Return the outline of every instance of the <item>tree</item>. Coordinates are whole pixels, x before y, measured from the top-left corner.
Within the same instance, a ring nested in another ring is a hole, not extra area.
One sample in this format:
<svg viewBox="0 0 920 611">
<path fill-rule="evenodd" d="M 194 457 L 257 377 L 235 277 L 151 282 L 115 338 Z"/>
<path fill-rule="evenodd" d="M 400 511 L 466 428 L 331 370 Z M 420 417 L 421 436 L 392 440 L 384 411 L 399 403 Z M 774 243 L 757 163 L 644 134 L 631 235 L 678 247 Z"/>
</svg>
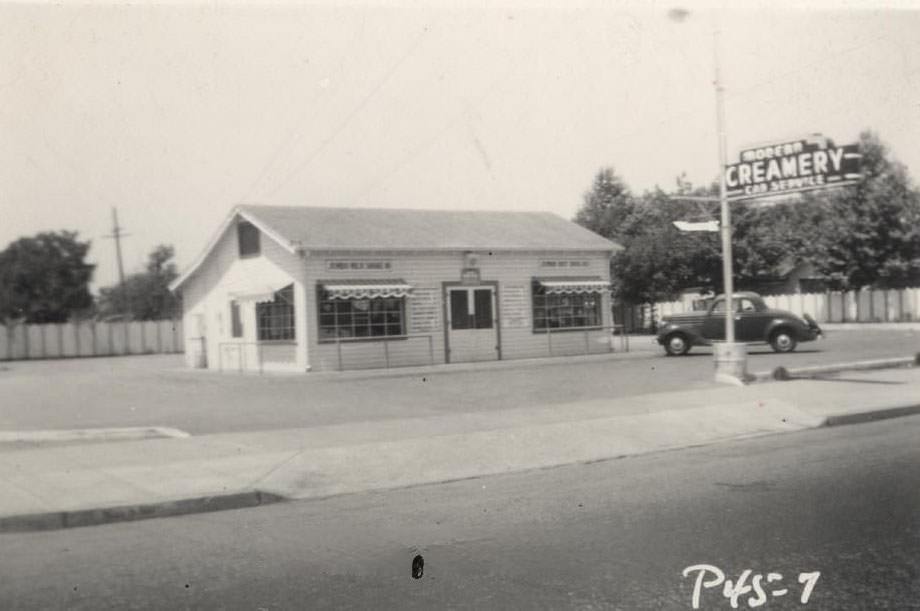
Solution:
<svg viewBox="0 0 920 611">
<path fill-rule="evenodd" d="M 920 193 L 912 185 L 905 167 L 891 158 L 888 150 L 875 134 L 867 131 L 860 135 L 859 144 L 864 179 L 857 185 L 803 194 L 795 199 L 763 206 L 754 201 L 732 202 L 732 257 L 735 285 L 741 288 L 783 276 L 791 265 L 807 261 L 839 288 L 920 286 Z M 616 296 L 628 302 L 639 303 L 671 299 L 685 288 L 698 287 L 718 292 L 723 288 L 721 243 L 717 233 L 682 233 L 673 226 L 673 221 L 719 218 L 716 204 L 699 204 L 671 196 L 657 188 L 636 198 L 610 168 L 599 172 L 574 221 L 621 244 L 625 248 L 613 257 L 611 267 Z M 714 197 L 718 192 L 718 183 L 696 188 L 682 175 L 676 181 L 675 194 Z"/>
<path fill-rule="evenodd" d="M 86 310 L 93 304 L 89 286 L 95 266 L 84 262 L 91 243 L 78 241 L 76 231 L 41 232 L 33 237 L 21 238 L 11 243 L 0 254 L 0 322 L 53 323 L 65 322 L 74 315 Z"/>
<path fill-rule="evenodd" d="M 672 298 L 682 290 L 689 287 L 713 288 L 721 283 L 719 240 L 715 233 L 683 233 L 672 224 L 678 220 L 691 220 L 707 217 L 709 213 L 697 203 L 673 198 L 657 188 L 642 195 L 626 223 L 623 238 L 624 250 L 616 254 L 612 260 L 611 267 L 618 297 L 632 303 L 652 302 Z M 708 195 L 707 189 L 695 189 L 678 179 L 678 192 L 682 194 Z"/>
<path fill-rule="evenodd" d="M 660 188 L 647 192 L 638 197 L 632 195 L 623 181 L 617 177 L 611 168 L 598 171 L 591 189 L 586 194 L 574 221 L 620 244 L 625 248 L 613 257 L 611 264 L 615 296 L 627 302 L 640 303 L 669 298 L 688 286 L 710 286 L 721 281 L 721 277 L 713 274 L 719 270 L 718 238 L 710 234 L 683 234 L 674 227 L 673 221 L 690 219 L 703 215 L 698 204 L 668 197 Z M 685 195 L 710 195 L 711 188 L 695 188 L 682 175 L 677 178 L 676 192 Z"/>
<path fill-rule="evenodd" d="M 575 222 L 603 236 L 616 240 L 621 237 L 627 219 L 635 208 L 635 201 L 627 186 L 615 173 L 613 168 L 602 168 L 596 175 L 591 189 L 583 195 L 583 204 L 576 214 Z"/>
<path fill-rule="evenodd" d="M 888 149 L 872 131 L 865 131 L 860 135 L 859 144 L 863 179 L 858 185 L 810 195 L 799 205 L 813 208 L 809 228 L 813 238 L 803 246 L 803 251 L 813 259 L 817 268 L 842 288 L 860 288 L 864 286 L 875 286 L 881 288 L 896 288 L 920 285 L 920 194 L 912 185 L 905 166 L 892 158 Z"/>
<path fill-rule="evenodd" d="M 169 290 L 168 286 L 178 275 L 175 264 L 172 260 L 174 256 L 174 248 L 169 245 L 158 245 L 149 253 L 144 272 L 133 274 L 126 277 L 123 286 L 115 285 L 101 289 L 98 304 L 98 315 L 102 317 L 123 316 L 136 320 L 158 320 L 173 317 L 180 310 L 178 300 Z"/>
</svg>

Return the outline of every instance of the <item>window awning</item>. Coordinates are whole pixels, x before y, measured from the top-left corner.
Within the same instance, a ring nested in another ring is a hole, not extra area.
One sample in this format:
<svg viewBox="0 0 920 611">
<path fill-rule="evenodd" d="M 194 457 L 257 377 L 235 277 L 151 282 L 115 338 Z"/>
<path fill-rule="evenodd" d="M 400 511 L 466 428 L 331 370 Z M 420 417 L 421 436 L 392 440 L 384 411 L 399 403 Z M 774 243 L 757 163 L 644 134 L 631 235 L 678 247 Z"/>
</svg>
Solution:
<svg viewBox="0 0 920 611">
<path fill-rule="evenodd" d="M 544 290 L 545 294 L 571 294 L 594 293 L 610 290 L 610 282 L 597 277 L 579 277 L 577 278 L 554 278 L 538 279 L 538 283 Z"/>
<path fill-rule="evenodd" d="M 276 292 L 281 289 L 273 289 L 266 287 L 267 288 L 250 291 L 236 292 L 231 292 L 229 295 L 232 300 L 239 302 L 250 302 L 259 303 L 270 302 L 274 300 Z"/>
<path fill-rule="evenodd" d="M 383 298 L 401 298 L 410 296 L 413 287 L 401 279 L 392 279 L 390 280 L 354 280 L 325 282 L 321 284 L 327 299 L 360 299 Z"/>
</svg>

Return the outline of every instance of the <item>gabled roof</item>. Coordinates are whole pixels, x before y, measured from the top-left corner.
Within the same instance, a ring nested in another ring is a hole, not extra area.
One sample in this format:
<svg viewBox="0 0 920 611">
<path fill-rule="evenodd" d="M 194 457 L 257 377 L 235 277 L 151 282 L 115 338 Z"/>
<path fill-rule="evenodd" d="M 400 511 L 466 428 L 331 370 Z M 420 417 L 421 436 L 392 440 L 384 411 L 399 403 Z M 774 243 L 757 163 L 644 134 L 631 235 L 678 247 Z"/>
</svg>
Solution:
<svg viewBox="0 0 920 611">
<path fill-rule="evenodd" d="M 621 250 L 621 246 L 555 214 L 543 212 L 475 211 L 408 209 L 313 207 L 240 205 L 234 208 L 204 252 L 169 288 L 175 290 L 201 265 L 222 234 L 238 215 L 252 223 L 290 252 L 317 250 L 379 251 L 384 250 L 446 250 L 597 251 L 610 252 Z"/>
<path fill-rule="evenodd" d="M 257 218 L 290 241 L 308 250 L 342 249 L 347 250 L 401 250 L 406 249 L 421 250 L 493 249 L 512 250 L 618 250 L 619 246 L 588 230 L 551 213 L 539 212 L 473 211 L 406 209 L 310 207 L 290 207 L 245 205 L 238 208 L 241 212 Z"/>
</svg>

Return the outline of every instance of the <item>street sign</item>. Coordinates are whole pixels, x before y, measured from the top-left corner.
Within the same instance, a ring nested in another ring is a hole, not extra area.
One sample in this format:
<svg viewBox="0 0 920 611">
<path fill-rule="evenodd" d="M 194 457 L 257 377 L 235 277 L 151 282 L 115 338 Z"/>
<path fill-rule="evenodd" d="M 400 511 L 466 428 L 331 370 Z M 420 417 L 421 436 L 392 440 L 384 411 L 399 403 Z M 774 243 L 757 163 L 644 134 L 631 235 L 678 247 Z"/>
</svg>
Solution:
<svg viewBox="0 0 920 611">
<path fill-rule="evenodd" d="M 672 222 L 680 231 L 695 232 L 695 231 L 712 232 L 719 232 L 719 220 L 710 220 L 712 221 L 698 222 L 676 221 Z"/>
<path fill-rule="evenodd" d="M 751 148 L 741 151 L 738 162 L 725 166 L 725 179 L 728 199 L 732 201 L 758 198 L 773 197 L 813 190 L 854 184 L 862 178 L 859 166 L 860 155 L 856 143 L 836 147 L 832 140 L 817 134 L 806 138 Z"/>
</svg>

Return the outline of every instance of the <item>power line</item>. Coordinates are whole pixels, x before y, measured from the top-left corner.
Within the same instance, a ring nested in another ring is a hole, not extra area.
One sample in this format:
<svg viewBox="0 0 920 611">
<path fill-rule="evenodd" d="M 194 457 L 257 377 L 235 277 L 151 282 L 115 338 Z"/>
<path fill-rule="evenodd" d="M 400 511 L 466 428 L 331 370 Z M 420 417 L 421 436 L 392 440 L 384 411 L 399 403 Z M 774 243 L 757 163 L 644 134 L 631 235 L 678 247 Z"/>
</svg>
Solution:
<svg viewBox="0 0 920 611">
<path fill-rule="evenodd" d="M 289 150 L 298 142 L 304 138 L 305 134 L 303 128 L 308 118 L 314 116 L 313 113 L 305 113 L 295 129 L 288 132 L 287 136 L 283 140 L 275 149 L 254 180 L 245 192 L 240 201 L 244 201 L 248 199 L 250 195 L 257 185 L 265 179 L 269 171 L 276 163 L 283 151 Z M 344 45 L 344 49 L 337 62 L 339 72 L 341 72 L 345 59 L 354 44 L 364 31 L 364 22 L 362 22 L 362 27 L 356 30 L 355 35 L 351 43 Z M 317 93 L 307 106 L 310 107 L 319 99 L 321 93 Z"/>
<path fill-rule="evenodd" d="M 313 162 L 325 149 L 348 125 L 367 104 L 370 100 L 389 80 L 401 66 L 415 51 L 429 31 L 427 26 L 407 49 L 387 71 L 383 76 L 342 121 L 337 125 L 336 129 L 313 150 L 304 161 L 288 172 L 282 180 L 272 189 L 265 196 L 270 199 L 275 193 L 286 185 L 290 180 Z"/>
<path fill-rule="evenodd" d="M 462 118 L 469 115 L 470 108 L 474 109 L 496 91 L 497 85 L 507 81 L 507 77 L 513 72 L 524 59 L 532 59 L 530 52 L 539 47 L 546 47 L 547 39 L 540 38 L 537 42 L 527 48 L 526 52 L 521 54 L 510 66 L 495 78 L 491 80 L 478 96 L 472 102 L 468 102 L 461 111 L 450 117 L 441 128 L 429 138 L 421 142 L 399 161 L 392 166 L 378 178 L 367 181 L 353 198 L 353 202 L 357 202 L 378 186 L 387 182 L 420 154 L 435 144 Z M 562 30 L 558 30 L 552 40 L 557 41 Z"/>
</svg>

